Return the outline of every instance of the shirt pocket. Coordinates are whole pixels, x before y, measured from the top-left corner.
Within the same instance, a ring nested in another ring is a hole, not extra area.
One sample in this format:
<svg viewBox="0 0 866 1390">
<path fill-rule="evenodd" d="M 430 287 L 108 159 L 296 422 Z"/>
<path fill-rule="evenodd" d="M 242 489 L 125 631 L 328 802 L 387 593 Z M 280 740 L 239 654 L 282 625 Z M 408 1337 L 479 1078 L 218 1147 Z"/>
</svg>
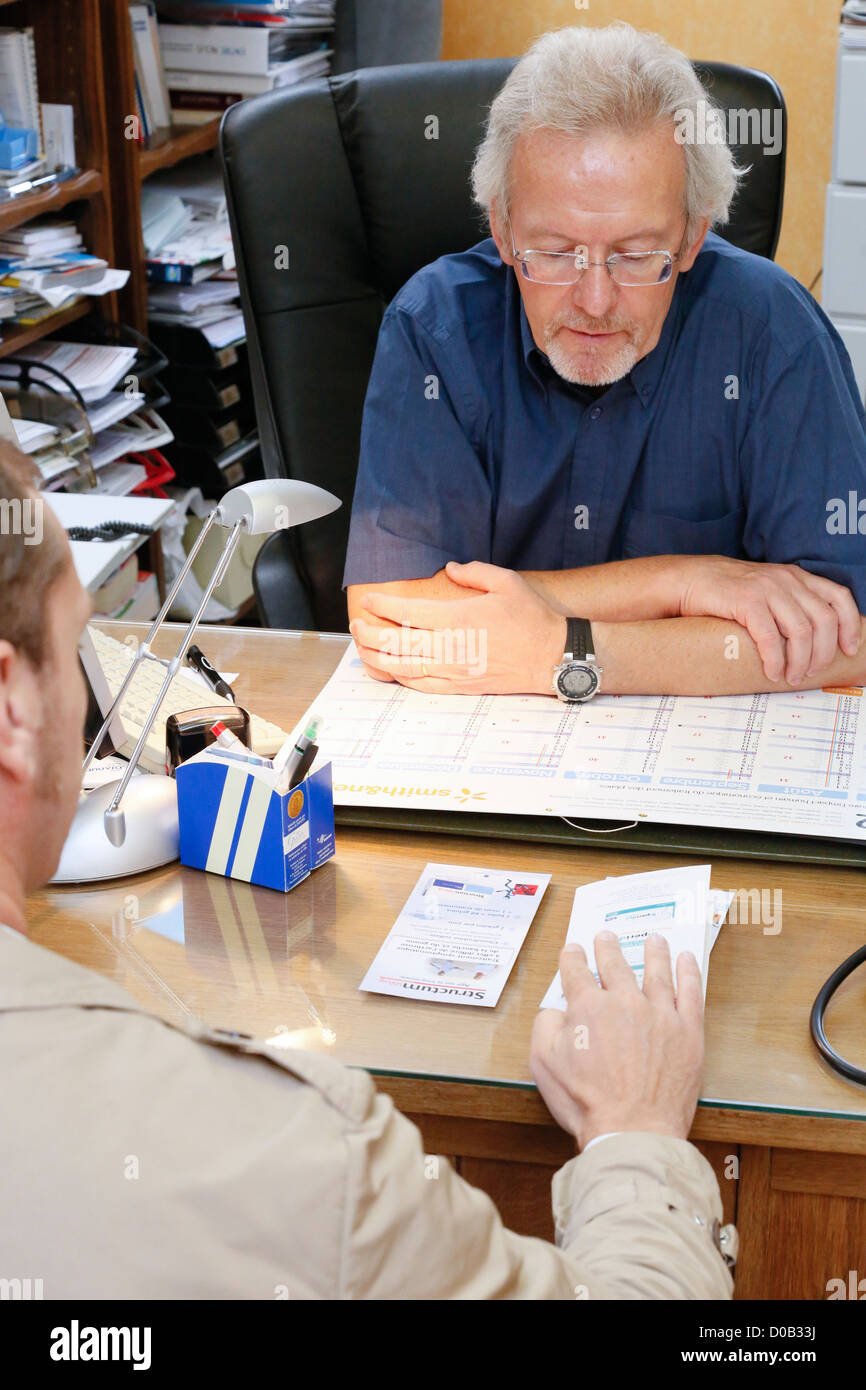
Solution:
<svg viewBox="0 0 866 1390">
<path fill-rule="evenodd" d="M 694 555 L 720 554 L 738 558 L 744 555 L 742 541 L 745 522 L 745 509 L 740 506 L 720 517 L 703 520 L 691 520 L 658 513 L 632 512 L 624 524 L 622 558 L 635 558 L 661 554 Z"/>
</svg>

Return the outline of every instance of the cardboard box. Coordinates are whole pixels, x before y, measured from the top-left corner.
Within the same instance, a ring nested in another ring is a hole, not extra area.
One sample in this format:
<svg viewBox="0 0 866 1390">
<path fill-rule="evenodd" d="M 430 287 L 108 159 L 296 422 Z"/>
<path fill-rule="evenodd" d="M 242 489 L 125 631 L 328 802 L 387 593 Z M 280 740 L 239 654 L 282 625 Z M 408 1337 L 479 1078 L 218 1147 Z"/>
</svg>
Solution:
<svg viewBox="0 0 866 1390">
<path fill-rule="evenodd" d="M 180 834 L 180 856 L 182 864 L 287 892 L 308 877 L 313 870 L 335 855 L 331 763 L 326 764 L 285 795 L 275 791 L 272 769 L 256 766 L 212 746 L 179 765 L 176 772 Z"/>
</svg>

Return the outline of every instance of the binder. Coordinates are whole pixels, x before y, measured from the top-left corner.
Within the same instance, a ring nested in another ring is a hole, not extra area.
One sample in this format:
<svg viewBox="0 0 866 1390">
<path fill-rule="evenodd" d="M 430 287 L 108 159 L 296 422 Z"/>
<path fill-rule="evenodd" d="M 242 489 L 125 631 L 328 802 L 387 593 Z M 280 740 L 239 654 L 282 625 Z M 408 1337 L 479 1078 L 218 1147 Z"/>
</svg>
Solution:
<svg viewBox="0 0 866 1390">
<path fill-rule="evenodd" d="M 219 349 L 214 349 L 200 329 L 186 325 L 162 324 L 150 320 L 148 331 L 152 341 L 159 346 L 173 365 L 203 367 L 213 370 L 222 370 L 246 360 L 246 343 L 235 343 Z"/>
<path fill-rule="evenodd" d="M 571 825 L 558 817 L 443 812 L 405 808 L 336 806 L 336 824 L 365 828 L 412 830 L 428 833 L 459 834 L 491 840 L 504 839 L 615 850 L 622 849 L 702 856 L 760 859 L 794 863 L 810 863 L 862 869 L 866 866 L 866 846 L 861 842 L 701 826 L 682 826 L 663 823 L 638 822 L 637 826 L 615 830 L 617 822 L 582 820 L 582 825 L 598 827 L 594 832 Z"/>
<path fill-rule="evenodd" d="M 219 498 L 229 489 L 245 481 L 251 481 L 263 476 L 258 434 L 253 431 L 227 448 L 215 453 L 200 445 L 175 442 L 165 447 L 164 452 L 175 471 L 179 483 L 184 486 L 199 486 L 206 497 Z"/>
<path fill-rule="evenodd" d="M 249 393 L 249 377 L 243 366 L 239 363 L 228 368 L 212 370 L 174 365 L 166 375 L 166 386 L 176 404 L 186 406 L 196 406 L 208 410 L 222 410 L 238 403 L 244 394 Z"/>
</svg>

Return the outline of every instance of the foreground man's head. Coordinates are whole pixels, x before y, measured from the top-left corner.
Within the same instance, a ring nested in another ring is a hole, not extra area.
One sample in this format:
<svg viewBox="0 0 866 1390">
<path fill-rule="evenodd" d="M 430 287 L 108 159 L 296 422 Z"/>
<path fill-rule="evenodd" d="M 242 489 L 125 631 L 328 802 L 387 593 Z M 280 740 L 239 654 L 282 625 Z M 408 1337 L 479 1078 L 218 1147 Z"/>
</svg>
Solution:
<svg viewBox="0 0 866 1390">
<path fill-rule="evenodd" d="M 90 613 L 90 600 L 77 579 L 65 534 L 50 509 L 36 493 L 32 465 L 13 445 L 0 442 L 0 921 L 21 916 L 15 900 L 45 881 L 54 872 L 79 795 L 86 689 L 77 654 L 79 637 Z M 22 525 L 23 517 L 32 518 L 38 508 L 40 526 Z"/>
</svg>

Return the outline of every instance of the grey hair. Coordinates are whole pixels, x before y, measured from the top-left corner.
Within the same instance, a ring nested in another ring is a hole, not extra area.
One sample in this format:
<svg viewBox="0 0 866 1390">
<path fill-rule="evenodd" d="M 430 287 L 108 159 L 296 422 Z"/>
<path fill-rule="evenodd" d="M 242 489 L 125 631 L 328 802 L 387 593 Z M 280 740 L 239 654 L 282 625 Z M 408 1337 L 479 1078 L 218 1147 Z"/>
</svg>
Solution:
<svg viewBox="0 0 866 1390">
<path fill-rule="evenodd" d="M 490 221 L 492 205 L 507 216 L 510 202 L 510 171 L 514 145 L 520 135 L 543 129 L 580 137 L 604 129 L 630 134 L 666 121 L 684 120 L 683 111 L 696 118 L 701 103 L 709 113 L 716 109 L 686 56 L 654 33 L 639 31 L 623 21 L 599 28 L 575 26 L 543 34 L 519 61 L 491 105 L 485 135 L 477 151 L 472 171 L 473 196 Z M 685 168 L 684 210 L 687 214 L 686 245 L 693 243 L 701 219 L 709 217 L 713 226 L 726 223 L 737 186 L 745 171 L 737 167 L 727 144 L 683 142 Z"/>
</svg>

